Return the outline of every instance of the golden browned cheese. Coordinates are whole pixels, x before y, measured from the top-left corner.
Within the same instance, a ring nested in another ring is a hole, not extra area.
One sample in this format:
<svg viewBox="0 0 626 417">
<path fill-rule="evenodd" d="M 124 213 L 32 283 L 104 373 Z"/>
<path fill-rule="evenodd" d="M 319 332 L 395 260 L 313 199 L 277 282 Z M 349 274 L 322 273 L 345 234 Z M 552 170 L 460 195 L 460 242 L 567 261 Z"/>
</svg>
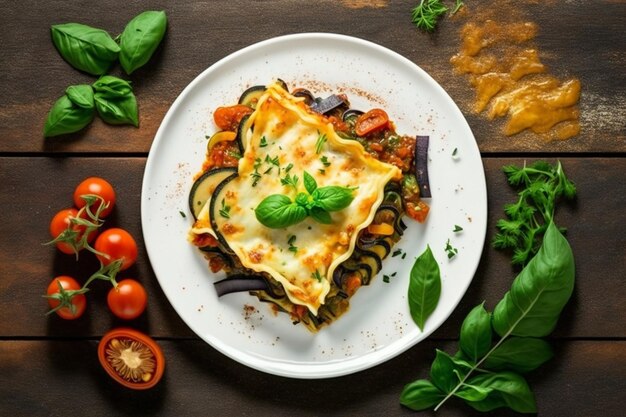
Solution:
<svg viewBox="0 0 626 417">
<path fill-rule="evenodd" d="M 482 23 L 470 22 L 464 25 L 461 31 L 461 49 L 450 61 L 458 73 L 467 74 L 476 93 L 474 107 L 476 113 L 486 112 L 489 118 L 502 117 L 508 118 L 504 130 L 505 135 L 513 135 L 527 129 L 544 135 L 550 139 L 567 139 L 578 134 L 580 130 L 578 103 L 580 96 L 580 81 L 574 78 L 562 81 L 547 73 L 547 68 L 540 60 L 538 51 L 529 44 L 537 34 L 537 26 L 531 22 L 521 22 L 504 24 L 488 18 Z"/>
</svg>

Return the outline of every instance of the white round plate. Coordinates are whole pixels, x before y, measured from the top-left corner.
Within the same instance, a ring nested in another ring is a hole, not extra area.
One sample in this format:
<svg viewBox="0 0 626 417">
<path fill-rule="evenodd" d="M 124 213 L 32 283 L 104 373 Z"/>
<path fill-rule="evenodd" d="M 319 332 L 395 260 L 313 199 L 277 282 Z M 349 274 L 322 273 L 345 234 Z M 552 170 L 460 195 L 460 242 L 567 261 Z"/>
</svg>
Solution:
<svg viewBox="0 0 626 417">
<path fill-rule="evenodd" d="M 396 53 L 371 42 L 336 34 L 309 33 L 284 36 L 264 41 L 245 48 L 221 60 L 203 72 L 185 88 L 166 114 L 152 145 L 144 174 L 141 204 L 142 227 L 149 258 L 163 291 L 184 322 L 200 337 L 225 355 L 250 367 L 273 374 L 298 378 L 320 378 L 340 376 L 369 368 L 401 353 L 429 335 L 447 319 L 466 291 L 478 265 L 485 239 L 487 212 L 486 186 L 481 158 L 473 134 L 459 109 L 443 89 L 417 65 Z M 201 253 L 186 240 L 191 220 L 187 202 L 194 175 L 200 170 L 205 154 L 207 137 L 216 131 L 211 115 L 216 107 L 236 103 L 241 93 L 250 86 L 269 84 L 279 77 L 291 88 L 306 87 L 320 97 L 339 92 L 347 93 L 353 108 L 365 110 L 375 107 L 385 108 L 401 134 L 430 136 L 429 171 L 432 193 L 431 210 L 425 225 L 406 219 L 409 228 L 397 246 L 407 255 L 389 256 L 384 262 L 384 267 L 370 286 L 361 288 L 351 300 L 350 310 L 333 324 L 313 335 L 302 326 L 294 326 L 286 314 L 273 314 L 269 306 L 246 293 L 217 297 L 212 284 L 224 275 L 211 273 Z M 407 298 L 409 273 L 415 258 L 425 250 L 429 244 L 441 268 L 442 290 L 439 304 L 421 332 L 411 320 Z M 459 251 L 455 257 L 448 259 L 445 249 L 447 241 Z M 452 232 L 456 224 L 464 229 L 460 232 Z M 389 276 L 389 283 L 383 282 L 383 275 Z"/>
</svg>

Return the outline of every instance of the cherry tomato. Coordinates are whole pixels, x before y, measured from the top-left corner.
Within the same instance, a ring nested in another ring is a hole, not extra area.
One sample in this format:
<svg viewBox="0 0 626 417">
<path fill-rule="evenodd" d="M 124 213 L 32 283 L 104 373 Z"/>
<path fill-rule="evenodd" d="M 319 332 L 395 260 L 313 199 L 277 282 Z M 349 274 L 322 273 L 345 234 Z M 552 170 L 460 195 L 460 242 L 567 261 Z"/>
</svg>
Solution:
<svg viewBox="0 0 626 417">
<path fill-rule="evenodd" d="M 67 276 L 58 276 L 49 283 L 47 290 L 47 295 L 48 303 L 52 310 L 60 317 L 67 320 L 72 320 L 81 316 L 84 312 L 86 308 L 86 298 L 83 291 L 78 283 L 74 278 Z"/>
<path fill-rule="evenodd" d="M 239 124 L 243 117 L 253 112 L 252 108 L 245 105 L 238 104 L 233 106 L 219 107 L 215 110 L 213 115 L 215 123 L 220 130 L 237 131 Z"/>
<path fill-rule="evenodd" d="M 380 109 L 372 109 L 358 117 L 355 127 L 355 133 L 359 136 L 365 136 L 373 132 L 377 131 L 386 127 L 389 125 L 389 118 L 387 114 L 384 110 Z"/>
<path fill-rule="evenodd" d="M 138 252 L 137 245 L 133 237 L 125 230 L 118 228 L 111 228 L 101 233 L 96 240 L 94 248 L 98 252 L 108 255 L 108 258 L 101 255 L 97 255 L 98 258 L 105 266 L 116 260 L 121 259 L 123 263 L 119 270 L 125 270 L 134 264 L 136 260 Z"/>
<path fill-rule="evenodd" d="M 116 201 L 116 194 L 112 185 L 104 179 L 97 177 L 88 177 L 76 187 L 73 197 L 76 207 L 81 208 L 86 205 L 86 201 L 80 196 L 85 195 L 96 195 L 102 198 L 108 205 L 100 214 L 101 219 L 107 217 L 112 211 Z M 98 200 L 91 209 L 91 213 L 95 213 L 102 203 Z"/>
<path fill-rule="evenodd" d="M 133 279 L 125 279 L 117 283 L 116 287 L 111 288 L 107 297 L 107 303 L 112 313 L 116 316 L 122 319 L 129 320 L 136 318 L 144 312 L 147 302 L 147 294 L 143 286 L 137 281 Z"/>
<path fill-rule="evenodd" d="M 68 235 L 66 241 L 59 241 L 55 243 L 56 247 L 63 253 L 68 254 L 74 254 L 75 252 L 72 246 L 72 241 L 77 244 L 86 230 L 86 226 L 72 224 L 71 219 L 79 217 L 79 212 L 74 208 L 59 210 L 52 219 L 49 226 L 50 235 L 55 239 L 64 232 Z M 93 230 L 87 237 L 87 242 L 92 242 L 97 234 L 97 230 Z M 80 218 L 85 218 L 87 214 L 83 214 Z M 82 247 L 77 247 L 78 251 L 82 249 Z M 77 233 L 72 236 L 72 232 L 76 232 Z M 68 232 L 65 231 L 69 228 Z"/>
<path fill-rule="evenodd" d="M 149 336 L 136 330 L 128 328 L 117 328 L 110 331 L 103 336 L 98 347 L 98 358 L 105 371 L 117 382 L 125 387 L 138 390 L 153 388 L 161 379 L 165 368 L 165 360 L 160 346 Z"/>
</svg>

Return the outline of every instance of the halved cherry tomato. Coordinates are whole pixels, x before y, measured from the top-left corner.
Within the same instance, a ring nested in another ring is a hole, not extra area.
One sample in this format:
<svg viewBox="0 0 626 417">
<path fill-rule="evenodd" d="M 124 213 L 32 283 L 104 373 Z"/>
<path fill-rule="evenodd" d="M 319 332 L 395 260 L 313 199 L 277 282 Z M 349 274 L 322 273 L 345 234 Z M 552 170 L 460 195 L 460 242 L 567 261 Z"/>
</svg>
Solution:
<svg viewBox="0 0 626 417">
<path fill-rule="evenodd" d="M 129 320 L 136 318 L 142 314 L 146 307 L 147 301 L 147 294 L 143 286 L 137 281 L 133 279 L 125 279 L 117 283 L 117 286 L 110 289 L 107 298 L 107 303 L 109 308 L 114 315 L 122 319 Z"/>
<path fill-rule="evenodd" d="M 108 258 L 99 254 L 97 256 L 103 265 L 107 265 L 116 260 L 122 259 L 122 264 L 119 270 L 125 270 L 135 263 L 138 253 L 137 245 L 133 237 L 126 231 L 120 228 L 111 228 L 101 233 L 96 240 L 94 248 L 98 252 L 108 255 Z"/>
<path fill-rule="evenodd" d="M 237 131 L 239 124 L 243 117 L 253 112 L 252 108 L 248 106 L 240 104 L 223 107 L 219 107 L 215 110 L 213 115 L 215 124 L 222 130 Z"/>
<path fill-rule="evenodd" d="M 65 234 L 69 242 L 74 242 L 77 246 L 87 227 L 80 225 L 72 224 L 72 219 L 79 217 L 79 212 L 74 208 L 62 209 L 54 215 L 49 226 L 50 235 L 55 239 L 59 237 L 61 234 Z M 68 243 L 63 241 L 54 242 L 59 251 L 66 254 L 74 254 L 75 252 L 72 243 Z M 93 230 L 87 237 L 87 242 L 92 242 L 97 234 L 97 230 Z M 86 218 L 86 214 L 82 214 L 80 218 Z M 77 250 L 81 250 L 83 247 L 77 247 Z"/>
<path fill-rule="evenodd" d="M 387 114 L 384 110 L 375 108 L 377 109 L 372 109 L 358 117 L 355 126 L 355 133 L 359 136 L 365 136 L 373 132 L 377 131 L 386 127 L 389 125 L 389 118 Z"/>
<path fill-rule="evenodd" d="M 46 297 L 49 305 L 54 312 L 63 319 L 70 320 L 79 318 L 84 312 L 86 308 L 86 298 L 84 294 L 85 290 L 81 290 L 81 287 L 74 278 L 67 276 L 58 276 L 51 281 L 47 288 L 47 293 Z"/>
<path fill-rule="evenodd" d="M 99 218 L 106 218 L 112 211 L 116 201 L 116 194 L 112 185 L 104 179 L 97 177 L 89 177 L 82 181 L 76 188 L 74 192 L 73 199 L 76 207 L 81 208 L 86 205 L 86 201 L 80 196 L 85 195 L 95 195 L 101 197 L 108 205 L 100 214 Z M 100 206 L 101 201 L 97 200 L 90 212 L 95 213 Z"/>
<path fill-rule="evenodd" d="M 165 367 L 165 361 L 163 353 L 158 344 L 149 336 L 136 330 L 128 328 L 117 328 L 110 331 L 103 336 L 98 346 L 98 358 L 105 371 L 117 382 L 125 387 L 138 390 L 144 390 L 154 387 L 162 378 Z"/>
</svg>

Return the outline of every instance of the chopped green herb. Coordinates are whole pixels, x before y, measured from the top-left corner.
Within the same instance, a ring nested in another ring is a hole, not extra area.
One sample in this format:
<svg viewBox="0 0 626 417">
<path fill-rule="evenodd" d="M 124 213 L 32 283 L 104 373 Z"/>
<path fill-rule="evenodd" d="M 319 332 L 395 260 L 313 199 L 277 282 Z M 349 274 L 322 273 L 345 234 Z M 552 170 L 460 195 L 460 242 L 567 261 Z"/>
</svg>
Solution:
<svg viewBox="0 0 626 417">
<path fill-rule="evenodd" d="M 451 15 L 454 15 L 460 8 L 464 6 L 464 2 L 461 0 L 455 0 L 455 6 L 453 10 L 451 11 Z"/>
<path fill-rule="evenodd" d="M 288 250 L 294 253 L 297 253 L 298 249 L 298 247 L 294 246 L 295 241 L 296 239 L 296 235 L 290 235 L 288 238 L 288 242 L 287 242 L 289 246 Z"/>
<path fill-rule="evenodd" d="M 394 272 L 389 276 L 394 277 L 397 275 L 397 272 Z"/>
<path fill-rule="evenodd" d="M 263 173 L 263 175 L 268 174 L 272 171 L 273 167 L 274 166 L 271 166 L 267 168 Z"/>
<path fill-rule="evenodd" d="M 253 166 L 254 170 L 254 172 L 250 175 L 253 179 L 253 181 L 252 186 L 255 187 L 258 183 L 261 178 L 261 174 L 258 171 L 262 163 L 262 161 L 260 158 L 256 158 Z"/>
<path fill-rule="evenodd" d="M 291 163 L 289 163 L 285 168 L 285 172 L 288 173 L 289 173 L 289 172 L 293 167 L 294 165 Z"/>
<path fill-rule="evenodd" d="M 273 158 L 272 158 L 268 155 L 266 155 L 265 160 L 265 162 L 273 165 L 279 167 L 279 157 L 277 156 Z"/>
<path fill-rule="evenodd" d="M 298 176 L 294 175 L 286 174 L 285 178 L 281 178 L 281 184 L 285 186 L 292 186 L 297 192 L 297 184 L 299 180 Z"/>
<path fill-rule="evenodd" d="M 458 249 L 453 247 L 450 243 L 450 239 L 448 239 L 444 250 L 446 251 L 448 258 L 449 260 L 458 254 Z"/>
<path fill-rule="evenodd" d="M 326 171 L 324 170 L 326 169 L 319 169 L 317 170 L 321 173 L 320 174 L 324 175 Z"/>
<path fill-rule="evenodd" d="M 448 8 L 439 0 L 420 0 L 420 4 L 412 10 L 412 22 L 420 29 L 433 32 L 440 17 L 448 11 Z"/>
<path fill-rule="evenodd" d="M 327 140 L 327 138 L 325 134 L 320 134 L 318 137 L 316 144 L 316 154 L 319 154 L 322 150 L 322 148 L 324 144 Z"/>
<path fill-rule="evenodd" d="M 396 250 L 392 253 L 392 257 L 395 257 L 400 255 L 404 253 L 403 252 L 402 249 L 398 249 Z"/>
<path fill-rule="evenodd" d="M 230 150 L 226 153 L 231 157 L 237 159 L 241 159 L 242 157 L 241 153 L 238 151 L 232 150 Z"/>
<path fill-rule="evenodd" d="M 267 141 L 265 136 L 262 136 L 260 140 L 260 145 L 258 146 L 262 147 L 266 147 L 267 145 Z"/>
<path fill-rule="evenodd" d="M 388 283 L 390 282 L 390 277 L 387 275 L 383 275 L 383 282 Z"/>
<path fill-rule="evenodd" d="M 321 282 L 323 277 L 320 274 L 318 270 L 315 271 L 315 272 L 311 274 L 311 277 L 314 278 L 320 282 Z"/>
<path fill-rule="evenodd" d="M 322 156 L 320 159 L 320 160 L 324 166 L 325 167 L 327 167 L 331 165 L 331 163 L 326 156 Z"/>
<path fill-rule="evenodd" d="M 454 148 L 453 152 L 452 153 L 452 157 L 456 157 L 458 153 L 458 148 Z"/>
<path fill-rule="evenodd" d="M 401 257 L 401 259 L 405 260 L 403 259 L 405 259 L 407 254 L 406 253 L 407 252 L 404 252 Z"/>
<path fill-rule="evenodd" d="M 222 199 L 221 203 L 221 207 L 219 211 L 219 214 L 223 217 L 228 219 L 229 217 L 230 219 L 230 211 L 231 207 L 226 205 L 225 204 L 225 199 Z"/>
<path fill-rule="evenodd" d="M 464 230 L 463 229 L 461 226 L 457 225 L 455 225 L 453 231 L 454 232 L 456 233 Z"/>
<path fill-rule="evenodd" d="M 179 211 L 179 215 L 180 214 L 182 218 L 186 218 L 186 214 L 182 211 Z"/>
</svg>

